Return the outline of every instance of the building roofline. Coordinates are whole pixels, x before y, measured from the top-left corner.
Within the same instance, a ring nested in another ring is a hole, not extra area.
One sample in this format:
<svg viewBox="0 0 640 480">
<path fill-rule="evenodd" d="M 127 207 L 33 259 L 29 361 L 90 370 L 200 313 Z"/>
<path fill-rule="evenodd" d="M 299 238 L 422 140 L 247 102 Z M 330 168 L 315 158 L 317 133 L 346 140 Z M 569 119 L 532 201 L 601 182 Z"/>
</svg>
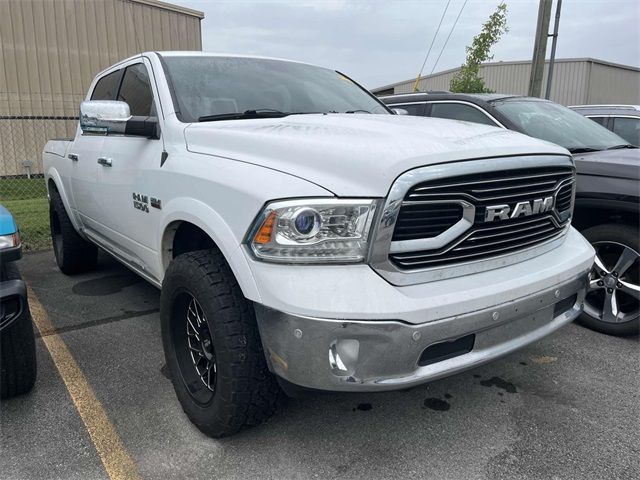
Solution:
<svg viewBox="0 0 640 480">
<path fill-rule="evenodd" d="M 554 63 L 579 62 L 594 63 L 633 71 L 640 72 L 640 68 L 628 65 L 620 64 L 603 60 L 587 57 L 581 58 L 570 58 L 556 59 Z M 481 64 L 481 67 L 487 66 L 531 64 L 531 60 L 522 60 L 518 61 L 507 61 L 489 62 Z M 382 86 L 371 89 L 374 93 L 381 90 L 384 90 L 416 81 L 414 77 L 409 79 Z M 440 72 L 420 77 L 420 80 L 427 80 L 439 76 L 459 71 L 461 67 L 456 67 L 450 69 L 444 70 Z M 545 64 L 549 64 L 549 59 L 545 60 Z"/>
<path fill-rule="evenodd" d="M 204 19 L 204 12 L 181 6 L 173 4 L 158 0 L 124 0 L 129 2 L 141 4 L 175 12 L 199 18 L 200 19 Z"/>
</svg>

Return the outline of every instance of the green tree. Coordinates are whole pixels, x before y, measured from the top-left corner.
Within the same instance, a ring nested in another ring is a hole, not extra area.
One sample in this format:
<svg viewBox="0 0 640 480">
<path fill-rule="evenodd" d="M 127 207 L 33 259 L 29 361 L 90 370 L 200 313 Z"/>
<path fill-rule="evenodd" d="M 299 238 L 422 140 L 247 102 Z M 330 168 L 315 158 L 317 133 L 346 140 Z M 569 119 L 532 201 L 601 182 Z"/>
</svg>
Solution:
<svg viewBox="0 0 640 480">
<path fill-rule="evenodd" d="M 471 46 L 466 46 L 466 59 L 460 70 L 450 81 L 450 90 L 455 93 L 494 93 L 485 87 L 484 81 L 479 75 L 479 68 L 482 63 L 492 59 L 494 57 L 490 53 L 491 47 L 498 42 L 502 35 L 508 32 L 506 16 L 507 12 L 507 5 L 503 2 L 498 5 L 496 10 L 484 24 L 480 33 L 474 37 Z"/>
</svg>

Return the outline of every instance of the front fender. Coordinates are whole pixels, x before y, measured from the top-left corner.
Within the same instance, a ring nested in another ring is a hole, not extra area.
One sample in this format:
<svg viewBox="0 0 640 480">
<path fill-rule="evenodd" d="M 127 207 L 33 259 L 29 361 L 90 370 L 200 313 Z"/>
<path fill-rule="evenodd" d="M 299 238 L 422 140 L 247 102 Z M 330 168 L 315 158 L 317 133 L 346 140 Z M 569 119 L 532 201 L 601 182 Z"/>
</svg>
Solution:
<svg viewBox="0 0 640 480">
<path fill-rule="evenodd" d="M 216 244 L 229 264 L 246 298 L 256 301 L 260 301 L 260 296 L 252 273 L 241 247 L 242 239 L 237 238 L 229 226 L 213 208 L 201 201 L 186 197 L 182 197 L 171 200 L 164 206 L 165 216 L 161 223 L 157 238 L 161 238 L 161 245 L 158 245 L 158 251 L 162 252 L 161 259 L 161 280 L 171 259 L 166 253 L 165 243 L 171 233 L 172 224 L 186 221 L 196 226 L 205 232 Z"/>
</svg>

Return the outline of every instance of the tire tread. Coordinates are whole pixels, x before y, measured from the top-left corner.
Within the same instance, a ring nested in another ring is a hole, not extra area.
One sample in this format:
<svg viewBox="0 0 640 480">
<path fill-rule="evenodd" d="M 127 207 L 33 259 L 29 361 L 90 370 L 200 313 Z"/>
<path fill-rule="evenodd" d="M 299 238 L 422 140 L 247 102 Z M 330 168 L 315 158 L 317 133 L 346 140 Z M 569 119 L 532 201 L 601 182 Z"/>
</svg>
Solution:
<svg viewBox="0 0 640 480">
<path fill-rule="evenodd" d="M 229 266 L 219 250 L 201 250 L 180 255 L 169 266 L 165 279 L 173 277 L 193 275 L 195 281 L 208 296 L 198 300 L 211 303 L 217 314 L 212 335 L 223 341 L 224 351 L 216 351 L 216 355 L 231 359 L 226 368 L 219 366 L 218 375 L 222 375 L 231 386 L 224 393 L 231 396 L 223 399 L 222 406 L 215 417 L 208 422 L 195 419 L 181 397 L 183 408 L 192 421 L 205 433 L 214 437 L 221 437 L 233 434 L 245 427 L 259 425 L 274 414 L 280 395 L 280 389 L 272 374 L 268 370 L 255 318 L 255 313 L 251 304 L 244 296 Z M 181 387 L 181 380 L 173 378 L 173 382 L 177 392 Z M 167 310 L 168 306 L 163 301 L 161 310 Z"/>
</svg>

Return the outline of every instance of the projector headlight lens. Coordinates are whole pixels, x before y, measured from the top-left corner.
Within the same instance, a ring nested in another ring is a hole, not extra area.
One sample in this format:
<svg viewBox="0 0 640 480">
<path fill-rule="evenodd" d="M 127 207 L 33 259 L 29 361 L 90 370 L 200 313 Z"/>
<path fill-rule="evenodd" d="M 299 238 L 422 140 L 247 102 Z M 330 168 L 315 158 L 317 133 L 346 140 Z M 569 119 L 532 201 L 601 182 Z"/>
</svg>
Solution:
<svg viewBox="0 0 640 480">
<path fill-rule="evenodd" d="M 365 261 L 367 255 L 370 230 L 377 204 L 375 199 L 302 199 L 300 200 L 279 201 L 270 203 L 259 216 L 249 233 L 247 243 L 256 257 L 261 260 L 285 263 L 352 263 Z"/>
</svg>

